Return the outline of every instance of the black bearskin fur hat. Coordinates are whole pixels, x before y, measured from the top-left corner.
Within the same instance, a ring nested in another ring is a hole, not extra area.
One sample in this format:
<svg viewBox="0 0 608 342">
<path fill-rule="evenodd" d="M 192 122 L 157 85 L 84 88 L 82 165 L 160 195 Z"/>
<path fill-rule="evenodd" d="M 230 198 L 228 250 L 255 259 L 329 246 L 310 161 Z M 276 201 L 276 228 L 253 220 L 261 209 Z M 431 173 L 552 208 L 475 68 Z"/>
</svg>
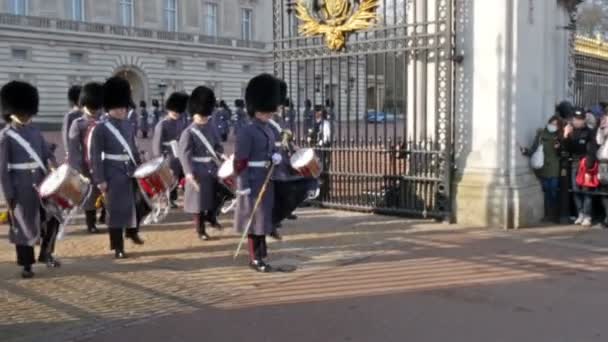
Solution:
<svg viewBox="0 0 608 342">
<path fill-rule="evenodd" d="M 92 111 L 96 111 L 100 109 L 104 106 L 104 87 L 101 83 L 95 82 L 91 82 L 84 85 L 80 93 L 79 104 L 81 107 L 85 107 Z"/>
<path fill-rule="evenodd" d="M 186 93 L 182 92 L 175 92 L 170 95 L 165 104 L 166 111 L 172 111 L 180 114 L 186 111 L 186 108 L 188 104 L 189 97 Z"/>
<path fill-rule="evenodd" d="M 35 87 L 28 83 L 20 81 L 12 81 L 5 84 L 0 90 L 0 103 L 2 111 L 2 115 L 5 121 L 10 122 L 10 115 L 19 115 L 31 117 L 37 115 L 39 104 L 39 97 L 37 89 Z"/>
<path fill-rule="evenodd" d="M 70 105 L 78 105 L 81 92 L 82 88 L 80 85 L 74 85 L 69 88 L 68 93 L 68 100 L 70 103 Z"/>
<path fill-rule="evenodd" d="M 280 94 L 280 85 L 278 80 L 273 76 L 269 74 L 260 74 L 249 81 L 249 82 L 246 88 L 245 100 L 247 104 L 247 111 L 250 116 L 254 116 L 256 112 L 275 112 L 281 101 Z"/>
<path fill-rule="evenodd" d="M 244 108 L 245 106 L 245 104 L 243 100 L 241 99 L 237 99 L 236 101 L 235 99 L 234 105 L 235 107 L 240 108 Z"/>
<path fill-rule="evenodd" d="M 131 87 L 128 81 L 120 77 L 115 76 L 108 79 L 103 86 L 104 90 L 104 106 L 106 111 L 119 108 L 129 108 L 132 103 L 131 94 Z"/>
<path fill-rule="evenodd" d="M 207 87 L 203 86 L 199 86 L 192 92 L 188 101 L 188 112 L 193 115 L 198 114 L 204 116 L 210 116 L 213 112 L 215 108 L 216 99 L 213 90 Z"/>
<path fill-rule="evenodd" d="M 575 109 L 571 102 L 567 101 L 561 101 L 556 107 L 556 114 L 558 114 L 561 118 L 565 119 L 570 118 L 574 115 Z"/>
<path fill-rule="evenodd" d="M 287 101 L 287 94 L 288 88 L 287 83 L 283 80 L 279 79 L 280 87 L 280 104 L 284 106 Z"/>
</svg>

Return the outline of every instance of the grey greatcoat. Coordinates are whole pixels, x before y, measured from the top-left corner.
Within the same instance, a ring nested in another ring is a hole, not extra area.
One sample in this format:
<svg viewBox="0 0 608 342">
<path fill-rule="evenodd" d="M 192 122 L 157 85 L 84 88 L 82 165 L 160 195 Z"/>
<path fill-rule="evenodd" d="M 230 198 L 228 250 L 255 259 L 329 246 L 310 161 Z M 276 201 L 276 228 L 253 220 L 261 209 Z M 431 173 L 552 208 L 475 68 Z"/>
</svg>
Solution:
<svg viewBox="0 0 608 342">
<path fill-rule="evenodd" d="M 249 118 L 245 110 L 241 108 L 237 108 L 235 111 L 236 121 L 234 125 L 234 132 L 235 136 L 238 136 L 239 132 L 240 129 L 248 124 L 249 120 Z"/>
<path fill-rule="evenodd" d="M 68 162 L 71 167 L 78 171 L 92 182 L 91 173 L 91 165 L 89 159 L 89 144 L 92 130 L 97 124 L 96 118 L 85 114 L 84 114 L 72 122 L 68 137 L 68 144 L 67 148 L 68 152 Z M 89 211 L 96 210 L 95 203 L 101 192 L 96 186 L 93 186 L 92 193 L 82 206 L 82 210 Z"/>
<path fill-rule="evenodd" d="M 286 127 L 285 121 L 277 115 L 274 115 L 273 119 L 269 124 L 273 134 L 274 140 L 274 144 L 277 151 L 281 154 L 282 160 L 280 164 L 275 167 L 274 173 L 271 180 L 280 181 L 285 181 L 294 178 L 290 164 L 290 154 L 288 149 L 282 146 L 282 140 L 281 133 Z"/>
<path fill-rule="evenodd" d="M 73 110 L 65 114 L 63 121 L 61 133 L 63 146 L 64 146 L 65 152 L 69 154 L 69 147 L 68 149 L 69 141 L 69 134 L 72 123 L 78 118 L 82 116 L 82 112 L 78 110 Z"/>
<path fill-rule="evenodd" d="M 128 111 L 127 120 L 130 122 L 134 137 L 137 137 L 137 133 L 139 132 L 139 115 L 137 110 L 133 109 L 132 109 Z"/>
<path fill-rule="evenodd" d="M 39 186 L 47 174 L 40 168 L 35 166 L 27 170 L 14 169 L 22 165 L 34 163 L 34 159 L 11 137 L 7 135 L 7 130 L 12 130 L 20 135 L 23 139 L 27 141 L 43 162 L 48 171 L 49 162 L 55 165 L 55 158 L 51 152 L 49 147 L 38 128 L 30 124 L 23 126 L 8 124 L 0 133 L 0 163 L 2 191 L 5 198 L 12 211 L 9 238 L 10 242 L 17 245 L 34 246 L 40 238 L 41 230 L 41 202 L 35 187 Z"/>
<path fill-rule="evenodd" d="M 184 122 L 181 118 L 173 119 L 167 116 L 158 123 L 155 128 L 152 145 L 152 152 L 155 157 L 163 156 L 169 159 L 170 166 L 173 171 L 175 176 L 179 178 L 183 177 L 183 173 L 180 161 L 179 161 L 178 156 L 174 156 L 170 146 L 170 141 L 179 141 L 181 135 L 185 128 Z"/>
<path fill-rule="evenodd" d="M 206 123 L 208 124 L 200 125 L 193 123 L 182 133 L 179 144 L 179 157 L 185 174 L 192 174 L 197 182 L 199 187 L 199 192 L 191 182 L 186 182 L 185 191 L 184 208 L 185 212 L 194 214 L 209 210 L 215 209 L 217 204 L 217 199 L 216 192 L 219 191 L 217 183 L 217 176 L 218 166 L 211 157 L 211 154 L 197 135 L 192 130 L 196 130 L 202 133 L 213 148 L 218 157 L 222 155 L 223 149 L 216 131 L 211 122 Z"/>
<path fill-rule="evenodd" d="M 105 122 L 101 122 L 94 128 L 91 143 L 91 162 L 93 174 L 93 180 L 96 185 L 107 182 L 108 189 L 105 195 L 105 202 L 108 215 L 108 226 L 112 228 L 136 228 L 136 193 L 139 189 L 132 177 L 136 168 L 133 162 L 127 159 L 128 153 L 106 125 L 106 121 L 111 123 L 120 133 L 129 145 L 138 166 L 141 161 L 135 142 L 134 131 L 129 121 L 109 117 Z M 112 160 L 116 155 L 126 159 L 123 161 Z"/>
<path fill-rule="evenodd" d="M 238 196 L 235 214 L 235 229 L 242 234 L 245 228 L 254 206 L 257 197 L 260 192 L 268 172 L 272 155 L 276 150 L 275 145 L 275 137 L 269 124 L 253 118 L 251 123 L 240 130 L 236 140 L 235 155 L 235 170 L 239 171 L 237 179 L 237 190 L 251 189 L 251 194 Z M 249 233 L 255 235 L 261 236 L 269 234 L 273 231 L 272 218 L 274 199 L 274 187 L 273 182 L 269 182 L 264 196 L 258 209 L 255 214 Z M 252 167 L 251 162 L 266 162 L 266 167 Z"/>
</svg>

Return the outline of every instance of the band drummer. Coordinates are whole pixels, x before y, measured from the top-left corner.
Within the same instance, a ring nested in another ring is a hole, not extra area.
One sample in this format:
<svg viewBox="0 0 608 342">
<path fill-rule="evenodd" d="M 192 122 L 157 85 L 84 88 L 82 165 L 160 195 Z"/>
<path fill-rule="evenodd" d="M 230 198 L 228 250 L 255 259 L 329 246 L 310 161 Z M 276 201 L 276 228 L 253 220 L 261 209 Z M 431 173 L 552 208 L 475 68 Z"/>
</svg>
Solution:
<svg viewBox="0 0 608 342">
<path fill-rule="evenodd" d="M 276 152 L 274 132 L 268 123 L 280 102 L 280 96 L 279 83 L 276 78 L 268 74 L 262 74 L 253 78 L 248 84 L 246 90 L 246 100 L 248 112 L 252 119 L 250 124 L 240 129 L 236 141 L 234 168 L 237 175 L 237 203 L 234 215 L 235 229 L 242 234 L 246 234 L 248 239 L 250 267 L 259 272 L 269 272 L 273 269 L 264 260 L 267 256 L 266 236 L 273 232 L 272 213 L 274 201 L 274 188 L 272 181 L 268 183 L 271 163 L 278 165 L 281 161 L 281 155 Z M 255 208 L 256 201 L 261 194 L 259 207 Z"/>
<path fill-rule="evenodd" d="M 168 112 L 166 116 L 155 127 L 152 145 L 152 152 L 154 157 L 163 156 L 169 159 L 171 168 L 176 178 L 180 180 L 184 178 L 183 170 L 177 154 L 178 141 L 185 128 L 184 122 L 181 118 L 183 112 L 185 112 L 188 100 L 188 94 L 181 92 L 175 92 L 170 95 L 166 102 L 165 107 Z M 172 208 L 177 208 L 176 201 L 178 197 L 178 191 L 176 187 L 170 194 L 170 202 Z"/>
<path fill-rule="evenodd" d="M 131 102 L 131 87 L 127 81 L 119 77 L 112 77 L 106 81 L 103 87 L 104 93 L 104 106 L 108 114 L 107 120 L 93 128 L 90 149 L 91 166 L 94 182 L 104 195 L 108 214 L 107 223 L 109 228 L 110 246 L 118 260 L 126 257 L 124 246 L 123 231 L 136 244 L 143 244 L 143 240 L 139 236 L 138 232 L 139 222 L 142 215 L 137 209 L 141 196 L 140 190 L 132 177 L 135 170 L 141 161 L 135 142 L 134 130 L 127 119 L 128 109 Z"/>
<path fill-rule="evenodd" d="M 217 178 L 218 165 L 224 158 L 221 140 L 210 118 L 213 112 L 216 100 L 212 90 L 201 85 L 193 91 L 188 102 L 188 111 L 192 114 L 193 122 L 182 134 L 179 143 L 179 157 L 186 177 L 184 207 L 186 213 L 194 215 L 194 223 L 197 234 L 201 240 L 206 241 L 210 239 L 205 226 L 205 221 L 209 222 L 213 227 L 221 228 L 217 220 L 217 209 L 220 204 L 216 195 L 220 190 Z"/>
<path fill-rule="evenodd" d="M 83 86 L 80 96 L 79 104 L 82 109 L 83 114 L 73 122 L 68 135 L 68 162 L 71 167 L 78 171 L 85 177 L 91 179 L 90 147 L 91 133 L 100 117 L 103 107 L 103 85 L 96 82 L 92 82 Z M 92 193 L 81 207 L 85 213 L 85 219 L 88 233 L 98 233 L 99 231 L 96 226 L 96 202 L 101 193 L 97 187 L 93 187 Z"/>
<path fill-rule="evenodd" d="M 34 246 L 42 239 L 38 261 L 46 263 L 47 267 L 52 268 L 59 267 L 60 263 L 53 255 L 60 222 L 42 207 L 40 197 L 34 188 L 40 185 L 52 167 L 56 166 L 55 158 L 51 152 L 39 129 L 31 124 L 31 119 L 38 113 L 39 97 L 37 89 L 28 83 L 17 81 L 13 81 L 4 85 L 0 91 L 0 99 L 3 118 L 7 124 L 0 134 L 0 163 L 2 191 L 9 208 L 9 239 L 16 247 L 17 264 L 23 267 L 21 275 L 24 279 L 34 277 L 32 266 L 35 262 Z"/>
</svg>

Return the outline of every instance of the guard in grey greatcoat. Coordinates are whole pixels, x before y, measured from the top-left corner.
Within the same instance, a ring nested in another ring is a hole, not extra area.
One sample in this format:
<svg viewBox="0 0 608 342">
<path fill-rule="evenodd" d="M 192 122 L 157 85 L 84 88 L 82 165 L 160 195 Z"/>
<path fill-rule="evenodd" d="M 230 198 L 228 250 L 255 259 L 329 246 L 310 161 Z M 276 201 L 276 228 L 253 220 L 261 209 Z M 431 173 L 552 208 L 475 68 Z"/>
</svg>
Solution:
<svg viewBox="0 0 608 342">
<path fill-rule="evenodd" d="M 265 180 L 268 174 L 271 163 L 278 164 L 282 161 L 280 154 L 276 153 L 275 142 L 275 136 L 268 122 L 279 105 L 280 99 L 279 81 L 270 74 L 262 74 L 252 79 L 246 89 L 246 100 L 248 108 L 248 112 L 252 117 L 252 122 L 240 130 L 236 142 L 234 163 L 237 175 L 237 203 L 235 211 L 235 229 L 242 234 L 246 228 L 249 218 L 253 213 L 253 221 L 247 232 L 248 236 L 250 263 L 250 267 L 261 272 L 269 272 L 272 268 L 263 260 L 267 257 L 266 236 L 273 231 L 272 216 L 274 201 L 274 183 L 269 182 L 259 207 L 256 212 L 252 213 L 255 202 L 262 189 Z"/>
<path fill-rule="evenodd" d="M 69 136 L 70 129 L 73 122 L 83 114 L 79 105 L 79 99 L 81 91 L 81 86 L 77 85 L 69 87 L 68 94 L 68 99 L 71 109 L 68 113 L 65 114 L 63 120 L 61 133 L 62 141 L 66 154 L 69 154 L 68 144 Z"/>
<path fill-rule="evenodd" d="M 234 123 L 234 135 L 238 137 L 239 130 L 243 127 L 249 122 L 249 118 L 245 110 L 245 103 L 242 99 L 238 99 L 236 100 L 235 101 L 235 111 L 234 118 L 235 116 Z"/>
<path fill-rule="evenodd" d="M 104 195 L 108 216 L 107 222 L 109 230 L 111 248 L 115 251 L 115 258 L 125 258 L 123 232 L 126 228 L 126 236 L 137 244 L 144 244 L 138 234 L 139 221 L 143 216 L 139 209 L 141 194 L 136 182 L 132 177 L 136 168 L 141 163 L 131 123 L 127 120 L 128 108 L 131 98 L 131 91 L 129 83 L 124 79 L 117 77 L 111 77 L 104 85 L 104 106 L 109 115 L 106 121 L 100 123 L 93 129 L 90 147 L 91 151 L 90 155 L 94 182 Z"/>
<path fill-rule="evenodd" d="M 68 141 L 68 162 L 71 167 L 78 171 L 84 176 L 91 179 L 91 166 L 89 156 L 89 148 L 91 133 L 99 118 L 103 107 L 103 84 L 92 82 L 85 85 L 82 89 L 79 102 L 83 114 L 73 122 L 69 132 Z M 85 213 L 85 219 L 88 233 L 98 233 L 99 231 L 96 226 L 96 202 L 101 193 L 97 187 L 93 187 L 91 195 L 85 202 L 82 207 Z"/>
<path fill-rule="evenodd" d="M 172 151 L 171 144 L 177 144 L 183 131 L 186 127 L 181 117 L 186 108 L 188 100 L 188 94 L 181 92 L 175 92 L 168 97 L 165 107 L 169 113 L 159 122 L 155 128 L 152 145 L 152 152 L 155 157 L 162 156 L 169 159 L 170 166 L 175 176 L 180 180 L 184 178 L 183 170 L 177 155 L 174 154 L 178 151 Z M 172 208 L 178 207 L 175 202 L 178 197 L 178 192 L 176 189 L 171 192 L 170 198 Z"/>
<path fill-rule="evenodd" d="M 147 110 L 147 103 L 144 101 L 140 101 L 140 118 L 139 116 L 140 122 L 140 129 L 142 133 L 142 138 L 146 139 L 148 138 L 149 124 L 149 114 Z"/>
<path fill-rule="evenodd" d="M 196 230 L 201 240 L 209 240 L 209 236 L 206 232 L 204 220 L 208 221 L 215 226 L 219 226 L 216 216 L 216 210 L 218 206 L 216 194 L 219 190 L 217 175 L 219 163 L 224 159 L 221 141 L 209 119 L 215 103 L 215 96 L 212 90 L 201 85 L 193 91 L 188 102 L 188 111 L 193 114 L 193 123 L 182 133 L 179 144 L 179 157 L 186 176 L 184 209 L 186 213 L 193 214 Z"/>
<path fill-rule="evenodd" d="M 134 102 L 130 100 L 127 114 L 127 118 L 130 123 L 132 129 L 134 137 L 137 138 L 137 135 L 139 131 L 139 115 L 136 109 Z"/>
<path fill-rule="evenodd" d="M 39 98 L 37 89 L 28 83 L 17 81 L 13 81 L 4 85 L 0 91 L 0 99 L 3 117 L 7 124 L 0 132 L 0 165 L 2 190 L 9 209 L 9 241 L 16 245 L 17 264 L 23 267 L 22 278 L 33 278 L 32 266 L 35 262 L 34 247 L 42 239 L 38 261 L 46 263 L 49 268 L 59 267 L 61 263 L 53 257 L 54 248 L 59 226 L 59 221 L 44 210 L 41 205 L 41 201 L 35 187 L 39 186 L 52 167 L 56 166 L 56 162 L 47 143 L 44 139 L 39 129 L 31 124 L 31 118 L 37 114 L 38 110 Z"/>
</svg>

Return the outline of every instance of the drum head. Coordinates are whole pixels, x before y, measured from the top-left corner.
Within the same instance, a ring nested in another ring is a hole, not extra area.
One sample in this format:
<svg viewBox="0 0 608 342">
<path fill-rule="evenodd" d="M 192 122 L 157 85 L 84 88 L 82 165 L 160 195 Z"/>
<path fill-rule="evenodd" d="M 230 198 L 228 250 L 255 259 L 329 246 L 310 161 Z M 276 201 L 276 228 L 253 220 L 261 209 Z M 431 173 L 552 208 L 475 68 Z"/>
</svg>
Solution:
<svg viewBox="0 0 608 342">
<path fill-rule="evenodd" d="M 164 157 L 157 157 L 145 163 L 138 167 L 134 174 L 134 177 L 139 179 L 144 178 L 152 174 L 158 170 L 162 165 L 164 161 Z"/>
<path fill-rule="evenodd" d="M 309 162 L 313 160 L 315 156 L 315 153 L 313 149 L 309 148 L 303 148 L 296 151 L 296 152 L 290 159 L 291 166 L 296 169 L 298 169 L 307 166 Z"/>
<path fill-rule="evenodd" d="M 234 160 L 231 159 L 224 161 L 218 171 L 218 177 L 221 179 L 225 179 L 229 177 L 234 174 L 234 168 L 233 161 Z"/>
<path fill-rule="evenodd" d="M 55 193 L 68 176 L 70 172 L 70 168 L 67 164 L 63 164 L 55 170 L 50 173 L 45 179 L 42 183 L 40 187 L 40 193 L 41 197 L 47 197 Z"/>
</svg>

